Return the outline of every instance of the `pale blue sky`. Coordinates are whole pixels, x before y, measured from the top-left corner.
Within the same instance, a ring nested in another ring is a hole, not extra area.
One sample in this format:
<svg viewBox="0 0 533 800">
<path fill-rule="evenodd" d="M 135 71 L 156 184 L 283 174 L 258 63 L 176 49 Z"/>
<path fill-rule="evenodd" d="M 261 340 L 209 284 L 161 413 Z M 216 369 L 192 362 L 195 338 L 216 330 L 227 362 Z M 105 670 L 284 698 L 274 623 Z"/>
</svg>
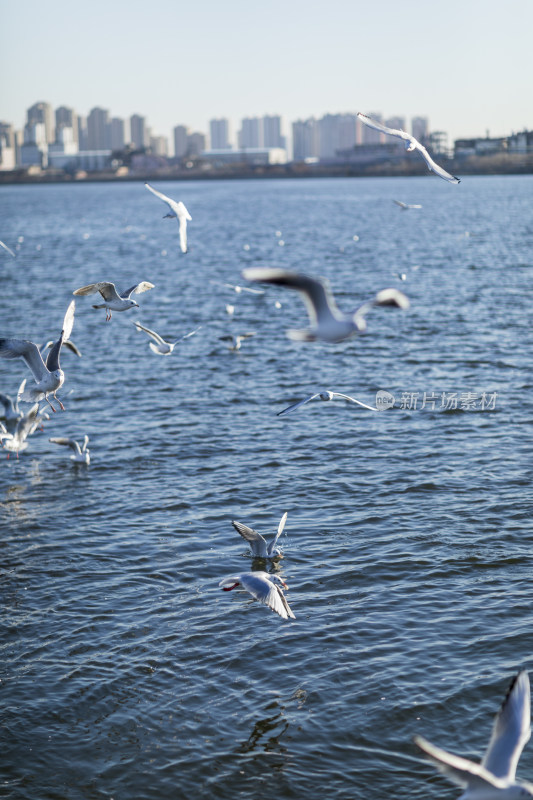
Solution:
<svg viewBox="0 0 533 800">
<path fill-rule="evenodd" d="M 113 115 L 126 118 L 135 112 L 145 115 L 154 133 L 170 136 L 172 127 L 181 123 L 206 133 L 211 117 L 229 117 L 235 134 L 243 117 L 280 113 L 287 133 L 291 121 L 327 113 L 380 111 L 386 116 L 429 116 L 431 129 L 448 131 L 450 139 L 486 134 L 495 136 L 533 127 L 533 0 L 446 0 L 440 3 L 429 0 L 269 0 L 199 0 L 185 3 L 180 0 L 93 0 L 89 3 L 63 0 L 0 0 L 0 120 L 23 127 L 26 109 L 38 100 L 72 107 L 82 115 L 95 106 L 107 107 Z"/>
</svg>

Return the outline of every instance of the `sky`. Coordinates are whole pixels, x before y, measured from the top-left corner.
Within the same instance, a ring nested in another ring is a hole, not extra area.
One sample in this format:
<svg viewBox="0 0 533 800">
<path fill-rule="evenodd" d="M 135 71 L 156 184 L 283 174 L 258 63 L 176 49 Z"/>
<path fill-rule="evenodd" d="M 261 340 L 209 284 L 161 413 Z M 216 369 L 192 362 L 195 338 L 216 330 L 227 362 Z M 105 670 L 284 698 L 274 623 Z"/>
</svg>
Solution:
<svg viewBox="0 0 533 800">
<path fill-rule="evenodd" d="M 283 118 L 283 133 L 290 133 L 290 122 L 328 113 L 381 112 L 384 117 L 428 116 L 431 130 L 447 131 L 450 145 L 455 138 L 506 135 L 533 126 L 533 0 L 448 0 L 434 3 L 427 0 L 241 0 L 155 0 L 93 0 L 82 3 L 71 0 L 0 0 L 0 120 L 22 129 L 27 108 L 40 101 L 71 107 L 84 116 L 95 106 L 107 108 L 111 115 L 128 119 L 134 112 L 145 116 L 153 134 L 171 137 L 172 127 L 182 124 L 207 134 L 209 119 L 227 117 L 235 136 L 242 118 L 277 114 Z"/>
</svg>

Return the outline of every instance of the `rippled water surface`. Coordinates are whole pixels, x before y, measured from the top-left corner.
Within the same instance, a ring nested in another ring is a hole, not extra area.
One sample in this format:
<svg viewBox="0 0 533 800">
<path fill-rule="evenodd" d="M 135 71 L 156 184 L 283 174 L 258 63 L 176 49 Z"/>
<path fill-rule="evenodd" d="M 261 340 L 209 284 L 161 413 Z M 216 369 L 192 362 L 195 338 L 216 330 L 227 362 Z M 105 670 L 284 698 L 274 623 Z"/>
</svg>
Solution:
<svg viewBox="0 0 533 800">
<path fill-rule="evenodd" d="M 40 800 L 51 798 L 213 798 L 443 799 L 460 794 L 419 757 L 411 740 L 415 732 L 470 758 L 482 757 L 494 716 L 514 672 L 530 665 L 533 636 L 531 566 L 531 279 L 533 263 L 533 177 L 470 177 L 455 187 L 429 175 L 422 178 L 153 183 L 189 208 L 189 254 L 180 254 L 175 220 L 162 220 L 165 208 L 141 183 L 1 187 L 0 238 L 18 253 L 15 260 L 1 249 L 0 333 L 41 342 L 57 337 L 73 290 L 92 281 L 111 280 L 122 290 L 144 279 L 156 288 L 137 297 L 141 307 L 106 320 L 91 297 L 78 297 L 73 337 L 83 357 L 63 351 L 65 413 L 55 413 L 17 459 L 0 455 L 1 578 L 3 613 L 1 652 L 3 791 L 6 797 Z M 242 282 L 240 270 L 253 264 L 284 267 L 329 277 L 341 308 L 348 310 L 386 285 L 404 289 L 411 301 L 411 310 L 375 309 L 365 335 L 336 345 L 293 343 L 284 330 L 305 327 L 306 312 L 297 294 L 271 287 L 262 296 L 235 292 L 222 284 Z M 286 622 L 239 590 L 224 594 L 217 585 L 223 576 L 253 568 L 246 544 L 231 527 L 235 518 L 267 534 L 274 531 L 284 510 L 289 513 L 277 569 L 291 587 L 287 596 L 297 619 Z M 286 405 L 321 389 L 342 391 L 372 405 L 380 388 L 395 395 L 395 407 L 379 414 L 339 402 L 314 402 L 285 417 L 276 416 Z M 203 326 L 165 359 L 152 354 L 134 319 L 172 339 Z M 82 437 L 90 435 L 91 465 L 72 465 L 67 449 L 48 442 L 50 436 Z M 28 370 L 22 361 L 0 361 L 0 391 L 13 395 Z M 518 775 L 533 780 L 533 746 L 521 758 Z M 252 331 L 237 353 L 218 337 Z M 423 205 L 403 213 L 392 199 Z"/>
</svg>

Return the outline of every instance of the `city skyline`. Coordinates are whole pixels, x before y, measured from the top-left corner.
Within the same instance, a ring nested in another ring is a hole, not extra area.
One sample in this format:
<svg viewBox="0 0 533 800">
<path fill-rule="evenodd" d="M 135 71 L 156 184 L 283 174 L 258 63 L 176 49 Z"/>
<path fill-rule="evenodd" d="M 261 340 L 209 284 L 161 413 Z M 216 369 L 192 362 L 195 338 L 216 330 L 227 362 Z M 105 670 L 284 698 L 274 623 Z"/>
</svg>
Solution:
<svg viewBox="0 0 533 800">
<path fill-rule="evenodd" d="M 291 122 L 329 114 L 381 111 L 386 117 L 428 116 L 432 130 L 445 130 L 450 140 L 486 135 L 501 136 L 533 127 L 529 73 L 529 32 L 533 27 L 533 5 L 527 0 L 508 0 L 504 15 L 494 0 L 452 0 L 429 20 L 426 2 L 410 0 L 401 4 L 386 0 L 377 7 L 355 0 L 332 0 L 326 11 L 316 2 L 274 0 L 266 7 L 254 10 L 239 0 L 229 0 L 223 7 L 207 0 L 200 7 L 160 0 L 156 16 L 150 16 L 141 2 L 106 4 L 96 0 L 89 14 L 64 0 L 51 0 L 45 7 L 31 0 L 23 6 L 3 2 L 0 65 L 9 76 L 0 101 L 0 118 L 21 129 L 27 107 L 40 98 L 55 107 L 70 106 L 83 115 L 98 106 L 110 109 L 113 117 L 125 119 L 136 113 L 144 115 L 155 135 L 170 137 L 177 124 L 208 134 L 210 119 L 228 118 L 235 136 L 241 119 L 279 115 L 285 122 L 284 136 Z"/>
</svg>

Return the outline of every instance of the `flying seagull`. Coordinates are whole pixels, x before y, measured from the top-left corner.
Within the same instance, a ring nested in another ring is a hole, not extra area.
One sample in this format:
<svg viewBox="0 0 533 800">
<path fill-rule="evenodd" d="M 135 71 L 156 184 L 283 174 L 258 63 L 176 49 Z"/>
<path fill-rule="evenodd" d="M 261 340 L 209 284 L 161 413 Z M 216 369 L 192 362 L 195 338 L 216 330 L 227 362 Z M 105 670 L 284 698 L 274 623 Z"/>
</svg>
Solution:
<svg viewBox="0 0 533 800">
<path fill-rule="evenodd" d="M 19 419 L 23 416 L 23 412 L 19 407 L 18 398 L 24 391 L 26 382 L 25 378 L 21 383 L 18 390 L 17 395 L 14 399 L 9 395 L 0 392 L 0 402 L 4 407 L 5 411 L 3 415 L 0 413 L 0 418 L 5 419 L 8 424 L 13 427 L 18 419 Z"/>
<path fill-rule="evenodd" d="M 153 284 L 147 281 L 144 281 L 131 287 L 120 295 L 118 294 L 114 284 L 110 282 L 100 282 L 87 285 L 74 291 L 73 294 L 77 296 L 82 296 L 94 294 L 99 292 L 104 300 L 104 304 L 92 305 L 94 309 L 106 308 L 106 321 L 111 320 L 112 315 L 112 311 L 122 312 L 135 307 L 139 307 L 137 303 L 131 299 L 131 294 L 139 294 L 154 288 Z"/>
<path fill-rule="evenodd" d="M 155 353 L 159 355 L 166 356 L 170 355 L 173 351 L 176 344 L 181 341 L 193 335 L 199 330 L 201 326 L 179 338 L 174 341 L 167 341 L 154 331 L 144 326 L 137 322 L 133 322 L 137 330 L 146 332 L 156 343 L 150 342 L 149 345 L 150 349 Z"/>
<path fill-rule="evenodd" d="M 277 575 L 271 575 L 263 571 L 255 571 L 228 576 L 219 582 L 224 591 L 229 591 L 240 586 L 251 594 L 255 599 L 269 607 L 283 618 L 296 618 L 289 606 L 281 587 L 288 589 L 287 584 Z"/>
<path fill-rule="evenodd" d="M 514 780 L 521 752 L 531 736 L 530 687 L 528 674 L 524 669 L 514 678 L 494 722 L 491 738 L 481 764 L 453 755 L 432 744 L 420 736 L 414 737 L 414 742 L 435 764 L 440 772 L 453 782 L 466 789 L 459 800 L 512 800 L 516 798 L 533 798 L 533 784 Z"/>
<path fill-rule="evenodd" d="M 187 253 L 187 234 L 186 230 L 188 221 L 192 220 L 183 202 L 179 201 L 177 202 L 160 192 L 156 190 L 147 183 L 145 183 L 146 188 L 169 206 L 169 212 L 162 218 L 177 218 L 179 224 L 180 246 L 183 253 Z"/>
<path fill-rule="evenodd" d="M 405 142 L 406 151 L 410 152 L 416 149 L 419 150 L 422 156 L 425 160 L 429 169 L 445 180 L 455 184 L 459 183 L 460 179 L 450 174 L 441 167 L 432 159 L 424 146 L 418 142 L 416 138 L 401 129 L 393 129 L 373 120 L 362 113 L 358 113 L 357 116 L 363 123 L 370 127 L 383 133 L 403 139 Z"/>
<path fill-rule="evenodd" d="M 58 402 L 62 410 L 65 410 L 63 404 L 56 396 L 56 392 L 63 385 L 65 376 L 60 367 L 60 352 L 64 340 L 69 339 L 74 322 L 75 302 L 74 299 L 69 305 L 63 321 L 63 328 L 58 339 L 50 350 L 45 364 L 36 344 L 28 340 L 12 338 L 8 339 L 0 339 L 0 357 L 10 359 L 22 357 L 34 375 L 36 384 L 19 395 L 19 399 L 35 402 L 44 398 L 55 412 L 56 410 L 48 398 L 49 393 Z"/>
<path fill-rule="evenodd" d="M 87 447 L 89 440 L 89 436 L 85 434 L 82 446 L 80 447 L 79 443 L 73 439 L 60 437 L 58 438 L 50 438 L 49 441 L 56 444 L 68 446 L 73 450 L 73 454 L 70 456 L 71 460 L 77 463 L 83 463 L 89 466 L 90 462 L 90 452 Z"/>
<path fill-rule="evenodd" d="M 310 342 L 318 339 L 332 343 L 342 341 L 366 330 L 365 314 L 376 306 L 394 306 L 403 309 L 409 308 L 409 300 L 401 291 L 391 288 L 383 289 L 372 300 L 365 303 L 350 314 L 345 314 L 338 309 L 327 280 L 276 268 L 253 267 L 243 270 L 242 274 L 245 279 L 285 286 L 300 293 L 307 309 L 311 325 L 310 329 L 298 330 L 289 330 L 287 334 L 292 340 Z"/>
<path fill-rule="evenodd" d="M 392 201 L 399 206 L 402 210 L 417 209 L 423 208 L 422 207 L 422 205 L 418 204 L 407 204 L 401 201 L 395 200 Z"/>
<path fill-rule="evenodd" d="M 338 398 L 349 401 L 369 410 L 378 411 L 378 409 L 361 402 L 356 399 L 344 394 L 326 390 L 311 395 L 291 405 L 278 413 L 277 416 L 285 415 L 294 411 L 301 406 L 310 402 L 315 399 L 319 399 L 323 401 L 329 401 Z"/>
<path fill-rule="evenodd" d="M 282 555 L 281 550 L 275 546 L 279 537 L 283 531 L 287 517 L 287 512 L 285 512 L 280 521 L 277 532 L 268 543 L 261 534 L 249 527 L 237 521 L 232 521 L 232 524 L 236 531 L 249 543 L 253 558 L 273 559 Z"/>
<path fill-rule="evenodd" d="M 244 334 L 233 336 L 229 334 L 219 337 L 219 341 L 226 341 L 230 342 L 229 350 L 233 351 L 237 351 L 241 349 L 241 344 L 245 339 L 253 337 L 255 334 L 255 332 L 249 332 Z"/>
<path fill-rule="evenodd" d="M 22 416 L 17 422 L 13 434 L 2 435 L 0 438 L 6 439 L 4 447 L 8 452 L 7 459 L 10 452 L 15 452 L 18 458 L 19 452 L 25 450 L 28 446 L 27 438 L 36 430 L 47 415 L 39 414 L 39 403 L 36 402 L 27 413 Z"/>
</svg>

